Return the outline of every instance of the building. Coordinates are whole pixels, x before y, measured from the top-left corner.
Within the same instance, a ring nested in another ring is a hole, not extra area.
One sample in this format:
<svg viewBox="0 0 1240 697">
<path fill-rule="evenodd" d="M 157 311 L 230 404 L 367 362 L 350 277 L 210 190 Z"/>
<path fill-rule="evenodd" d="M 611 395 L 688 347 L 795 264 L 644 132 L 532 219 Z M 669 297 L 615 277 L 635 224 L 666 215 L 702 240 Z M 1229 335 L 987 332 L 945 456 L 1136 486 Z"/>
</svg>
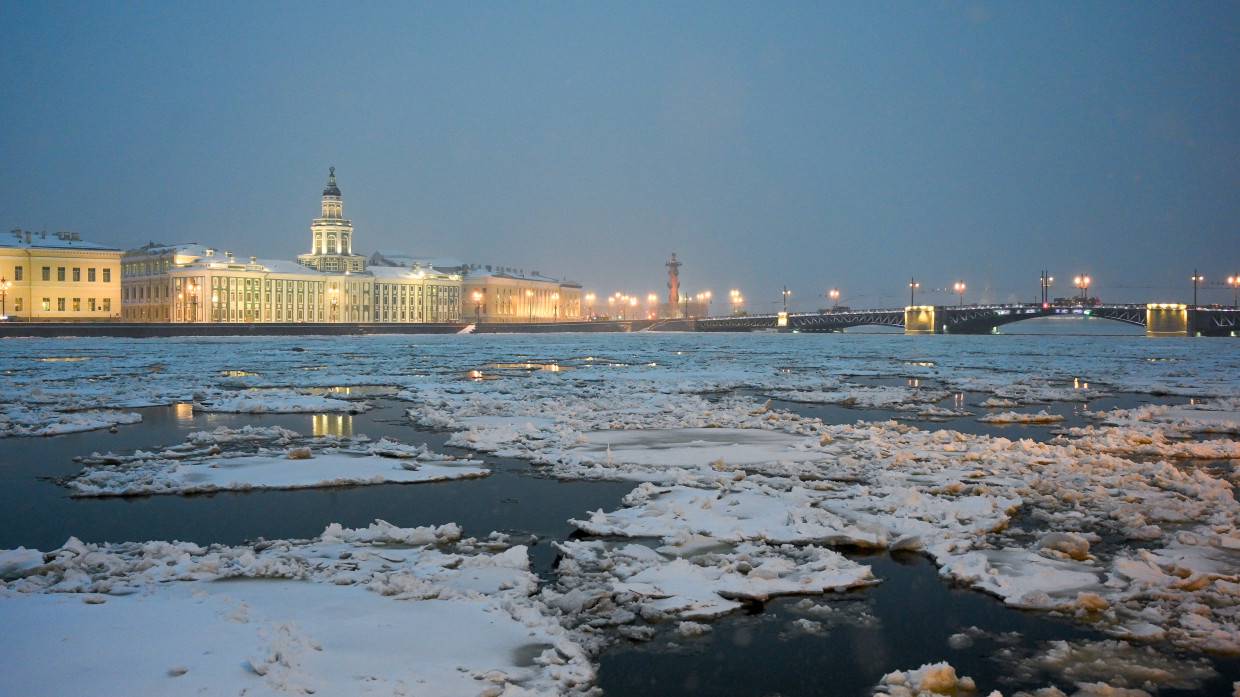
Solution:
<svg viewBox="0 0 1240 697">
<path fill-rule="evenodd" d="M 580 284 L 544 276 L 535 272 L 527 274 L 514 268 L 482 266 L 460 269 L 463 280 L 463 315 L 475 321 L 498 322 L 572 321 L 582 319 L 582 289 Z"/>
<path fill-rule="evenodd" d="M 311 253 L 298 256 L 298 263 L 321 272 L 362 272 L 365 267 L 365 257 L 352 253 L 353 229 L 351 221 L 343 217 L 343 198 L 335 180 L 334 167 L 330 167 L 328 183 L 322 193 L 321 217 L 315 219 L 311 224 L 312 238 Z"/>
<path fill-rule="evenodd" d="M 283 260 L 238 259 L 231 253 L 193 243 L 168 245 L 152 243 L 125 253 L 121 266 L 121 293 L 125 320 L 136 322 L 325 323 L 455 322 L 460 320 L 461 276 L 427 267 L 403 269 L 385 267 L 367 270 L 363 256 L 352 254 L 353 227 L 342 215 L 342 197 L 332 169 L 323 195 L 322 216 L 311 223 L 312 254 L 298 256 L 298 262 Z"/>
<path fill-rule="evenodd" d="M 82 240 L 78 233 L 60 232 L 52 234 L 14 229 L 10 238 L 0 240 L 0 316 L 19 321 L 112 321 L 120 318 L 122 309 L 120 261 L 121 250 Z"/>
</svg>

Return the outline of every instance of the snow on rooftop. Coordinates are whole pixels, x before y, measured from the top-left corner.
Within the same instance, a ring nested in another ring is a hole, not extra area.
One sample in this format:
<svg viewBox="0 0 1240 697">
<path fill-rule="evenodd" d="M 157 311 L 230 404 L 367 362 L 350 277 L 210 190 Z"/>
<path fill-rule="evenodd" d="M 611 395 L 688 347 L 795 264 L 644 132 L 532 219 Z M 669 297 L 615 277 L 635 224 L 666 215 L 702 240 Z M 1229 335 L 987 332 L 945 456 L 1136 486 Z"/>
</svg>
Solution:
<svg viewBox="0 0 1240 697">
<path fill-rule="evenodd" d="M 39 232 L 38 233 L 14 230 L 9 238 L 0 238 L 0 246 L 28 249 L 46 248 L 53 249 L 75 249 L 95 251 L 121 251 L 121 249 L 81 239 L 79 233 L 67 232 L 59 232 L 53 233 Z"/>
</svg>

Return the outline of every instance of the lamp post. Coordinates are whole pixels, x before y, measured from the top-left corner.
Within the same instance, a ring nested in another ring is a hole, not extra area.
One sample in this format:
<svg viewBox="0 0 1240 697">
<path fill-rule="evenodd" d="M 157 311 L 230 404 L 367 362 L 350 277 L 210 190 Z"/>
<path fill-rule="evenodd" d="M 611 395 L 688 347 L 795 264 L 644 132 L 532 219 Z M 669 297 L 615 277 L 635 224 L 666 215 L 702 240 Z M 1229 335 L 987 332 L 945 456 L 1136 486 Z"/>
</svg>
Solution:
<svg viewBox="0 0 1240 697">
<path fill-rule="evenodd" d="M 706 305 L 706 316 L 709 317 L 711 313 L 711 304 L 713 295 L 710 290 L 705 290 L 704 294 Z"/>
<path fill-rule="evenodd" d="M 7 292 L 12 283 L 5 278 L 0 276 L 0 320 L 7 320 Z"/>
<path fill-rule="evenodd" d="M 963 307 L 963 297 L 967 287 L 964 281 L 957 281 L 954 285 L 954 290 L 960 296 L 959 306 Z"/>
<path fill-rule="evenodd" d="M 1193 283 L 1193 308 L 1195 309 L 1198 304 L 1198 287 L 1199 283 L 1204 282 L 1205 278 L 1195 269 L 1191 279 Z"/>
<path fill-rule="evenodd" d="M 649 293 L 647 296 L 648 309 L 647 313 L 649 319 L 656 319 L 658 314 L 657 309 L 658 296 L 654 293 Z"/>
<path fill-rule="evenodd" d="M 910 278 L 909 286 L 910 292 L 910 301 L 909 305 L 912 306 L 915 304 L 915 294 L 916 290 L 920 288 L 920 283 L 915 280 L 915 278 Z"/>
<path fill-rule="evenodd" d="M 788 311 L 788 299 L 791 295 L 791 291 L 784 285 L 782 292 L 783 312 L 786 314 Z"/>
<path fill-rule="evenodd" d="M 525 291 L 526 299 L 527 299 L 529 322 L 533 322 L 534 306 L 533 300 L 534 292 L 530 288 Z"/>
<path fill-rule="evenodd" d="M 834 309 L 838 308 L 838 301 L 840 297 L 840 290 L 837 288 L 833 288 L 828 291 L 827 296 L 832 302 L 832 308 Z"/>
<path fill-rule="evenodd" d="M 1054 279 L 1053 277 L 1049 276 L 1048 271 L 1044 270 L 1040 274 L 1041 301 L 1044 306 L 1048 304 L 1049 300 L 1049 289 L 1053 283 Z"/>
<path fill-rule="evenodd" d="M 482 297 L 482 293 L 476 290 L 472 292 L 472 297 L 475 303 L 475 324 L 480 323 L 480 314 Z"/>
<path fill-rule="evenodd" d="M 742 297 L 739 289 L 732 289 L 729 294 L 732 307 L 732 313 L 734 316 L 739 314 L 739 308 L 742 301 Z"/>
<path fill-rule="evenodd" d="M 1080 300 L 1082 304 L 1087 304 L 1088 300 L 1087 293 L 1092 280 L 1089 275 L 1079 275 L 1074 277 L 1074 285 L 1081 291 Z"/>
<path fill-rule="evenodd" d="M 1233 309 L 1240 309 L 1240 274 L 1228 277 L 1227 282 L 1233 289 Z"/>
<path fill-rule="evenodd" d="M 588 312 L 588 317 L 592 320 L 594 316 L 594 303 L 596 296 L 593 292 L 585 294 L 585 299 L 587 304 Z"/>
<path fill-rule="evenodd" d="M 553 292 L 551 297 L 553 301 L 554 305 L 554 313 L 553 317 L 555 321 L 558 321 L 558 315 L 559 299 L 560 297 L 558 292 Z"/>
</svg>

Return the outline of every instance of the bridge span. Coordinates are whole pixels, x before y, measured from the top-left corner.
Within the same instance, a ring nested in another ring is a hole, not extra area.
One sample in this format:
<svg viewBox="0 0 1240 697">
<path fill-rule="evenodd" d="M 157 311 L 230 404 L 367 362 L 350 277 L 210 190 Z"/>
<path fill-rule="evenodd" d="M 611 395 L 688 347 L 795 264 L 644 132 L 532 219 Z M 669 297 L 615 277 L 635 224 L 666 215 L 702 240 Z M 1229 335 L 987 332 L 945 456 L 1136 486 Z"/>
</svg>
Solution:
<svg viewBox="0 0 1240 697">
<path fill-rule="evenodd" d="M 1145 304 L 1114 304 L 1064 307 L 1035 304 L 1017 304 L 950 306 L 922 305 L 891 309 L 828 311 L 809 313 L 788 313 L 702 318 L 696 321 L 696 331 L 739 331 L 833 332 L 860 326 L 886 326 L 903 328 L 906 334 L 980 334 L 997 333 L 1000 326 L 1036 318 L 1075 316 L 1100 318 L 1144 327 L 1149 336 L 1240 336 L 1240 311 L 1234 308 L 1196 307 L 1171 303 L 1149 303 Z"/>
</svg>

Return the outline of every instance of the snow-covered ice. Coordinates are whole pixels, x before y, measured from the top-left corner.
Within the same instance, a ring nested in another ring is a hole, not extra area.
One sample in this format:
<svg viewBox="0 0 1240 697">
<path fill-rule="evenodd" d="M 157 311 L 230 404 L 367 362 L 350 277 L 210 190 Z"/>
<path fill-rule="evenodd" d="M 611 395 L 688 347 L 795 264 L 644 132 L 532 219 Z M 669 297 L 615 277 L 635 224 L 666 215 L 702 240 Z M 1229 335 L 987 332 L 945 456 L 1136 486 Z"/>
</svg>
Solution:
<svg viewBox="0 0 1240 697">
<path fill-rule="evenodd" d="M 461 540 L 458 526 L 402 529 L 380 522 L 356 531 L 331 525 L 314 541 L 277 540 L 237 547 L 158 542 L 93 545 L 73 540 L 42 556 L 43 564 L 10 572 L 0 588 L 0 617 L 8 638 L 0 655 L 0 672 L 12 694 L 287 694 L 550 695 L 583 692 L 593 681 L 593 670 L 585 653 L 532 595 L 537 586 L 524 546 L 490 553 L 476 540 Z"/>
<path fill-rule="evenodd" d="M 76 496 L 127 496 L 161 494 L 190 494 L 258 489 L 291 489 L 395 483 L 421 483 L 481 477 L 490 474 L 481 461 L 460 459 L 431 452 L 425 445 L 413 446 L 386 439 L 372 444 L 362 438 L 303 438 L 294 432 L 278 427 L 245 427 L 241 429 L 219 428 L 212 432 L 191 432 L 185 443 L 151 452 L 140 451 L 127 455 L 93 453 L 78 459 L 88 466 L 66 483 Z"/>
</svg>

